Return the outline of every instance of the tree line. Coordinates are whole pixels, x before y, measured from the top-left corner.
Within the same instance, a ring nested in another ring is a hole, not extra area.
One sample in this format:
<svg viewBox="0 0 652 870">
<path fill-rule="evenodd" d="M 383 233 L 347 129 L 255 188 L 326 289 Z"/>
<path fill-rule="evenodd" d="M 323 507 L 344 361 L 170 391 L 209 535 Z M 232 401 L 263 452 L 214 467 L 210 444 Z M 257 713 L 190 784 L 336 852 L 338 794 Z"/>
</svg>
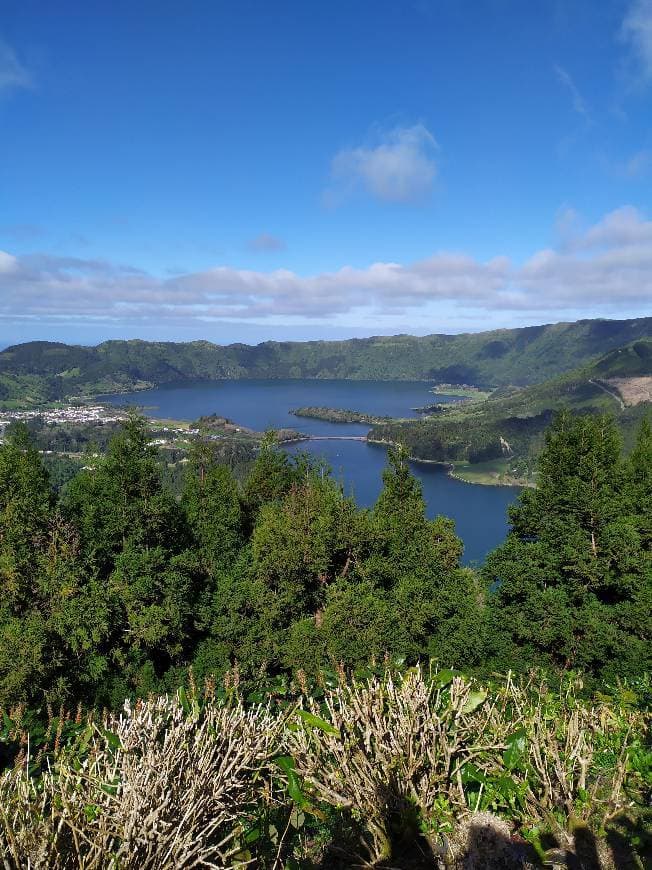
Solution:
<svg viewBox="0 0 652 870">
<path fill-rule="evenodd" d="M 81 701 L 90 705 L 119 706 L 125 697 L 176 689 L 192 666 L 196 680 L 238 670 L 244 680 L 302 671 L 310 675 L 335 666 L 353 668 L 388 657 L 413 662 L 427 658 L 470 673 L 542 667 L 555 671 L 579 670 L 594 682 L 637 677 L 651 664 L 652 578 L 652 429 L 642 423 L 634 450 L 624 457 L 616 425 L 608 417 L 559 414 L 549 429 L 539 464 L 538 488 L 524 491 L 510 514 L 512 532 L 478 572 L 461 565 L 462 545 L 449 518 L 428 519 L 420 483 L 411 475 L 405 450 L 390 449 L 380 497 L 371 509 L 360 509 L 321 463 L 306 455 L 290 456 L 266 438 L 243 481 L 237 480 L 211 441 L 193 445 L 179 497 L 169 488 L 156 448 L 148 444 L 147 421 L 134 415 L 111 439 L 103 456 L 96 457 L 57 493 L 27 430 L 17 426 L 0 450 L 0 706 Z"/>
</svg>

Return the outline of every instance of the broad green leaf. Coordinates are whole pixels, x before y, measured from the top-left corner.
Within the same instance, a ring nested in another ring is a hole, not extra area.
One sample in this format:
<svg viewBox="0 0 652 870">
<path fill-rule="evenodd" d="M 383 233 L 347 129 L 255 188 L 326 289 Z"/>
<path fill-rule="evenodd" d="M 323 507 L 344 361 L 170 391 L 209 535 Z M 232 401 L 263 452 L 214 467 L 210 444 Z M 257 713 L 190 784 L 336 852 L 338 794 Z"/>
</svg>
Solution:
<svg viewBox="0 0 652 870">
<path fill-rule="evenodd" d="M 501 776 L 494 779 L 493 782 L 494 786 L 503 799 L 508 800 L 514 795 L 518 793 L 518 785 L 511 777 L 505 776 Z"/>
<path fill-rule="evenodd" d="M 474 783 L 486 783 L 488 780 L 487 776 L 477 766 L 470 762 L 466 762 L 460 770 L 461 779 L 463 784 Z"/>
<path fill-rule="evenodd" d="M 483 704 L 487 697 L 487 692 L 483 690 L 475 692 L 471 692 L 466 702 L 461 709 L 462 713 L 466 714 L 474 712 L 479 707 Z"/>
<path fill-rule="evenodd" d="M 439 688 L 443 688 L 449 685 L 455 677 L 455 671 L 448 669 L 443 669 L 433 675 L 432 680 L 433 684 Z"/>
<path fill-rule="evenodd" d="M 261 838 L 262 832 L 260 827 L 254 827 L 246 832 L 243 838 L 244 844 L 250 845 L 257 842 Z"/>
<path fill-rule="evenodd" d="M 306 724 L 319 729 L 324 732 L 335 736 L 339 736 L 339 731 L 329 722 L 305 710 L 297 710 L 297 714 Z"/>
<path fill-rule="evenodd" d="M 81 734 L 79 738 L 78 751 L 83 753 L 87 748 L 90 742 L 92 736 L 93 730 L 91 725 L 88 725 Z"/>
<path fill-rule="evenodd" d="M 285 773 L 288 782 L 287 786 L 287 790 L 290 797 L 297 805 L 303 806 L 306 800 L 301 787 L 300 780 L 296 772 L 294 760 L 291 756 L 279 756 L 273 759 L 274 763 Z"/>
<path fill-rule="evenodd" d="M 93 822 L 98 816 L 100 812 L 99 807 L 93 804 L 89 804 L 84 807 L 85 816 L 88 822 Z"/>
<path fill-rule="evenodd" d="M 116 796 L 118 791 L 119 781 L 117 778 L 113 783 L 105 783 L 101 785 L 101 789 L 107 794 L 111 796 Z"/>
<path fill-rule="evenodd" d="M 183 710 L 186 715 L 190 715 L 191 711 L 191 705 L 188 699 L 187 694 L 184 687 L 180 686 L 178 690 L 178 698 Z"/>
<path fill-rule="evenodd" d="M 507 747 L 503 754 L 503 762 L 508 769 L 512 770 L 518 767 L 524 755 L 526 746 L 527 734 L 525 728 L 519 728 L 506 739 Z"/>
<path fill-rule="evenodd" d="M 118 736 L 112 732 L 106 729 L 102 728 L 101 731 L 108 744 L 109 748 L 115 751 L 122 750 L 123 748 L 120 740 Z"/>
<path fill-rule="evenodd" d="M 13 723 L 11 719 L 5 711 L 3 711 L 3 717 L 4 727 L 6 730 L 8 736 L 13 727 Z"/>
</svg>

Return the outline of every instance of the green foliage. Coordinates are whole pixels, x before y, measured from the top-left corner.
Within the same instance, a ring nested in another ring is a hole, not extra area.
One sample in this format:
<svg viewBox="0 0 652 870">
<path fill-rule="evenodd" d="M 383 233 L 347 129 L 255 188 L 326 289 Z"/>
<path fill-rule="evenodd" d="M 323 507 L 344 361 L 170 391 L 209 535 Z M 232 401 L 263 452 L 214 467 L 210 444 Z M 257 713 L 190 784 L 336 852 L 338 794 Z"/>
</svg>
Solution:
<svg viewBox="0 0 652 870">
<path fill-rule="evenodd" d="M 18 612 L 30 601 L 34 586 L 39 548 L 47 533 L 48 519 L 53 500 L 48 477 L 38 453 L 30 443 L 26 427 L 20 426 L 7 440 L 0 451 L 0 527 L 2 531 L 0 538 L 0 580 L 3 590 L 3 606 L 9 608 L 10 612 Z"/>
<path fill-rule="evenodd" d="M 612 420 L 602 417 L 573 417 L 566 413 L 559 415 L 548 434 L 539 465 L 539 484 L 536 490 L 526 490 L 510 513 L 513 528 L 505 544 L 488 557 L 485 569 L 487 579 L 499 587 L 491 599 L 490 634 L 495 659 L 502 667 L 546 661 L 564 669 L 575 668 L 612 678 L 618 675 L 634 676 L 651 666 L 652 553 L 644 532 L 649 522 L 649 502 L 645 497 L 650 456 L 649 429 L 642 428 L 638 449 L 627 461 L 622 461 L 618 434 Z"/>
<path fill-rule="evenodd" d="M 524 491 L 511 513 L 512 532 L 479 573 L 460 566 L 462 545 L 449 518 L 428 519 L 420 485 L 410 471 L 407 448 L 390 449 L 381 494 L 372 509 L 359 509 L 322 465 L 281 451 L 270 432 L 243 481 L 232 472 L 243 463 L 209 438 L 191 450 L 177 499 L 143 420 L 134 415 L 112 436 L 104 454 L 87 453 L 84 466 L 61 488 L 52 480 L 25 427 L 14 426 L 0 449 L 0 753 L 3 763 L 19 762 L 0 786 L 0 838 L 6 833 L 5 801 L 25 824 L 27 849 L 42 841 L 65 852 L 73 840 L 59 841 L 62 802 L 92 782 L 78 776 L 82 761 L 103 786 L 89 794 L 74 829 L 106 830 L 106 796 L 116 798 L 121 777 L 137 776 L 145 754 L 164 762 L 165 734 L 174 732 L 182 741 L 185 770 L 195 770 L 185 737 L 197 738 L 211 760 L 221 723 L 230 711 L 255 744 L 258 716 L 281 738 L 255 759 L 260 776 L 243 772 L 247 808 L 224 824 L 238 859 L 263 866 L 309 866 L 318 844 L 339 840 L 351 860 L 411 855 L 419 836 L 441 850 L 444 836 L 452 835 L 472 811 L 501 815 L 504 846 L 512 826 L 544 856 L 545 837 L 572 838 L 581 829 L 599 833 L 614 812 L 611 836 L 645 846 L 643 815 L 628 813 L 649 798 L 651 762 L 643 709 L 649 708 L 652 615 L 652 428 L 643 420 L 625 455 L 615 421 L 603 415 L 562 412 L 547 432 L 538 464 L 538 487 Z M 121 706 L 126 698 L 175 691 L 188 676 L 191 686 L 173 710 L 166 699 L 135 705 L 136 715 L 159 729 L 131 755 L 119 726 L 51 712 L 61 704 Z M 472 411 L 452 410 L 440 423 L 438 451 L 473 450 L 476 458 L 494 450 L 497 433 L 512 446 L 542 430 L 546 412 L 526 421 L 513 414 L 508 429 L 482 425 L 465 434 L 465 422 Z M 459 673 L 526 670 L 545 667 L 548 679 L 517 686 L 511 674 L 502 682 L 468 682 Z M 612 364 L 629 369 L 648 362 L 639 346 Z M 192 689 L 196 678 L 222 699 L 216 710 Z M 37 754 L 30 776 L 21 769 L 28 733 Z M 274 715 L 245 709 L 239 697 L 274 705 Z M 189 801 L 194 785 L 184 774 L 174 780 Z M 508 391 L 496 400 L 513 409 L 520 400 Z M 107 777 L 99 761 L 126 766 Z M 557 384 L 578 394 L 578 383 L 569 378 Z M 66 367 L 68 382 L 86 363 Z M 419 664 L 426 660 L 434 668 L 425 678 Z"/>
<path fill-rule="evenodd" d="M 311 406 L 309 407 L 302 407 L 292 410 L 291 413 L 298 417 L 313 418 L 335 423 L 351 423 L 374 424 L 392 419 L 381 415 L 375 415 L 348 409 L 333 408 L 320 406 L 315 407 Z"/>
<path fill-rule="evenodd" d="M 538 489 L 525 491 L 512 514 L 513 533 L 489 559 L 482 575 L 460 565 L 462 546 L 450 519 L 427 517 L 421 486 L 411 473 L 405 448 L 390 449 L 379 501 L 370 509 L 359 509 L 323 466 L 280 450 L 270 432 L 243 483 L 235 478 L 216 441 L 197 442 L 185 467 L 181 497 L 174 497 L 144 421 L 134 415 L 112 438 L 104 455 L 88 455 L 85 467 L 56 495 L 38 453 L 19 426 L 0 449 L 0 568 L 4 593 L 0 608 L 0 706 L 70 700 L 118 706 L 125 697 L 174 689 L 192 664 L 198 678 L 221 678 L 235 669 L 247 685 L 302 672 L 315 680 L 328 670 L 364 667 L 393 658 L 412 663 L 428 658 L 467 671 L 536 665 L 583 671 L 592 678 L 632 677 L 650 663 L 651 530 L 649 516 L 652 440 L 649 427 L 643 425 L 632 453 L 624 459 L 613 422 L 599 417 L 561 415 L 547 436 Z"/>
<path fill-rule="evenodd" d="M 189 525 L 192 530 L 203 568 L 212 575 L 230 566 L 237 556 L 244 543 L 245 535 L 245 520 L 242 499 L 237 483 L 229 467 L 217 461 L 215 447 L 209 442 L 197 444 L 191 454 L 189 470 L 185 478 L 185 484 L 181 503 Z"/>
</svg>

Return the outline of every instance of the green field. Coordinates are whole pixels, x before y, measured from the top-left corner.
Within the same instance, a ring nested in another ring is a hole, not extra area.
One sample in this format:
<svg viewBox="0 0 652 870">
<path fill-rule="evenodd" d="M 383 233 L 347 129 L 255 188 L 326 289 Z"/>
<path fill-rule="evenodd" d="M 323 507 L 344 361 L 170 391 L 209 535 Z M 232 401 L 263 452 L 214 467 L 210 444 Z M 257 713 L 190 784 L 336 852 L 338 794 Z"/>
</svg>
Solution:
<svg viewBox="0 0 652 870">
<path fill-rule="evenodd" d="M 453 463 L 452 476 L 468 483 L 490 485 L 507 485 L 511 486 L 530 485 L 529 481 L 519 477 L 510 471 L 510 462 L 506 459 L 496 459 L 478 463 L 471 463 L 463 461 Z"/>
</svg>

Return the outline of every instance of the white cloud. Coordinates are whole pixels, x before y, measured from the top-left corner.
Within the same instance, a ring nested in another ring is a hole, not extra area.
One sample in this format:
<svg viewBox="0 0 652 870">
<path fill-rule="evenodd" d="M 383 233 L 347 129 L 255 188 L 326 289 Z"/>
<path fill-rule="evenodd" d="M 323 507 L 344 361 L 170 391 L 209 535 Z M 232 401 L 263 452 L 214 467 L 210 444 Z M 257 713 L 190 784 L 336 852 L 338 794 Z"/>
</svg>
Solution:
<svg viewBox="0 0 652 870">
<path fill-rule="evenodd" d="M 638 209 L 631 206 L 624 206 L 609 213 L 584 233 L 575 239 L 573 247 L 577 249 L 585 249 L 606 248 L 614 250 L 621 249 L 627 249 L 641 245 L 649 245 L 652 252 L 652 221 L 646 221 Z"/>
<path fill-rule="evenodd" d="M 8 253 L 0 250 L 0 274 L 5 273 L 10 273 L 16 270 L 18 265 L 18 261 L 15 257 Z"/>
<path fill-rule="evenodd" d="M 590 123 L 591 117 L 587 105 L 582 96 L 573 79 L 566 69 L 555 63 L 553 68 L 556 75 L 561 84 L 569 91 L 571 98 L 574 111 L 581 116 Z"/>
<path fill-rule="evenodd" d="M 616 167 L 619 174 L 631 179 L 637 179 L 646 175 L 652 166 L 652 150 L 648 149 L 642 149 L 631 156 Z"/>
<path fill-rule="evenodd" d="M 0 93 L 19 88 L 27 88 L 32 86 L 32 79 L 28 71 L 19 61 L 14 51 L 7 43 L 0 39 Z"/>
<path fill-rule="evenodd" d="M 440 252 L 411 264 L 376 262 L 365 268 L 346 267 L 305 277 L 284 268 L 267 272 L 218 266 L 205 271 L 160 278 L 131 267 L 112 264 L 105 261 L 46 255 L 15 256 L 0 252 L 0 317 L 11 323 L 30 318 L 48 322 L 135 324 L 196 324 L 219 321 L 244 321 L 269 325 L 315 323 L 325 326 L 369 318 L 386 323 L 424 322 L 446 306 L 474 320 L 478 328 L 496 316 L 496 312 L 513 312 L 515 316 L 561 320 L 565 311 L 581 316 L 622 315 L 625 305 L 641 314 L 652 313 L 652 222 L 629 205 L 608 214 L 584 231 L 572 211 L 561 246 L 537 251 L 521 266 L 500 255 L 484 261 L 459 252 Z"/>
<path fill-rule="evenodd" d="M 334 186 L 327 193 L 327 200 L 335 203 L 357 190 L 361 190 L 381 201 L 400 203 L 415 203 L 430 195 L 437 172 L 437 165 L 433 156 L 438 146 L 433 136 L 424 125 L 418 124 L 411 127 L 398 127 L 382 135 L 379 143 L 371 147 L 358 147 L 341 150 L 333 159 L 331 167 L 331 176 Z"/>
<path fill-rule="evenodd" d="M 652 80 L 652 0 L 635 0 L 631 4 L 622 23 L 621 34 L 622 39 L 629 45 L 633 53 L 637 69 L 638 75 L 643 82 L 648 82 Z"/>
</svg>

